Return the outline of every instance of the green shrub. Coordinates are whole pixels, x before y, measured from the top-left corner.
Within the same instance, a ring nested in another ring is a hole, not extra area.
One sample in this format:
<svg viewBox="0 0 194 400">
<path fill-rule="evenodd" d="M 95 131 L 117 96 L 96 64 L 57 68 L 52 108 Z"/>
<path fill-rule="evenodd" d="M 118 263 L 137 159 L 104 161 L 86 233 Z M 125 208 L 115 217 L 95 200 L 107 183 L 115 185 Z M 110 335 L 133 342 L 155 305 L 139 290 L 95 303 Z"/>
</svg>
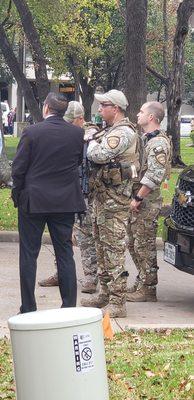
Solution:
<svg viewBox="0 0 194 400">
<path fill-rule="evenodd" d="M 192 130 L 190 134 L 190 137 L 192 141 L 192 142 L 194 146 L 194 130 Z"/>
</svg>

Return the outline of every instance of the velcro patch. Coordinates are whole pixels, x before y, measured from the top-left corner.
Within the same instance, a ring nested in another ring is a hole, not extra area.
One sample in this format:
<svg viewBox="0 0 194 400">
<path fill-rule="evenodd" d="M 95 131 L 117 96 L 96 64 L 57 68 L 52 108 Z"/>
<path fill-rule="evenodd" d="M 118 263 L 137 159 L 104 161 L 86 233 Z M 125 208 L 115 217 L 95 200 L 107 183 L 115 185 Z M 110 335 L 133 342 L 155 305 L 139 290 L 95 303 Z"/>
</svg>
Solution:
<svg viewBox="0 0 194 400">
<path fill-rule="evenodd" d="M 108 138 L 107 141 L 108 144 L 111 149 L 115 149 L 117 146 L 118 148 L 118 146 L 120 142 L 120 138 L 116 136 L 112 136 Z"/>
<path fill-rule="evenodd" d="M 161 165 L 165 165 L 167 160 L 166 154 L 165 153 L 161 153 L 157 155 L 156 154 L 156 159 Z"/>
<path fill-rule="evenodd" d="M 154 148 L 154 153 L 157 154 L 161 153 L 163 149 L 162 146 L 158 146 Z"/>
</svg>

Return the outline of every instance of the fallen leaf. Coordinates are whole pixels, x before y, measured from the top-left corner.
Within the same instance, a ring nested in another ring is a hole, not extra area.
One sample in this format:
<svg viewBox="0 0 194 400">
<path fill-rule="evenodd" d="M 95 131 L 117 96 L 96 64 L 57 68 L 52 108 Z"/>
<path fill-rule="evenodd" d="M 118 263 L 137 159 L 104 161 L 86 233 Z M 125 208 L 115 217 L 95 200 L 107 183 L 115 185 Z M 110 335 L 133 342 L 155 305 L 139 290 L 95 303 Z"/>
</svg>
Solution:
<svg viewBox="0 0 194 400">
<path fill-rule="evenodd" d="M 190 391 L 191 387 L 191 382 L 188 382 L 185 387 L 185 389 L 188 393 Z"/>
<path fill-rule="evenodd" d="M 145 371 L 146 376 L 149 377 L 154 377 L 155 376 L 155 372 L 154 374 L 153 372 L 148 370 L 149 371 Z"/>
<path fill-rule="evenodd" d="M 170 367 L 170 363 L 168 363 L 168 365 L 167 363 L 163 369 L 164 371 L 168 371 Z"/>
</svg>

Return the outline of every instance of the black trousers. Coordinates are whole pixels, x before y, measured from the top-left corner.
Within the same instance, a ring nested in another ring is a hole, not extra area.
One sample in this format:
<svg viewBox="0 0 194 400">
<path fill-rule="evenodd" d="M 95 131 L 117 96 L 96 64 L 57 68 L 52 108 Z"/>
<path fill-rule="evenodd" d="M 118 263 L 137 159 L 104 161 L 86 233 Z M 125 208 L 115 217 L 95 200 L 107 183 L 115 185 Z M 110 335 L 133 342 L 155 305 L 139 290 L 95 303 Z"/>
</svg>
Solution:
<svg viewBox="0 0 194 400">
<path fill-rule="evenodd" d="M 35 291 L 36 274 L 37 266 L 37 260 L 41 246 L 41 239 L 46 223 L 49 230 L 55 253 L 57 265 L 59 285 L 59 288 L 62 300 L 62 307 L 72 307 L 76 306 L 77 290 L 76 272 L 72 246 L 72 231 L 75 217 L 74 213 L 39 214 L 32 214 L 25 212 L 19 208 L 18 211 L 18 225 L 20 241 L 20 261 L 19 259 L 20 269 L 21 305 L 20 312 L 24 313 L 37 310 L 34 291 Z"/>
</svg>

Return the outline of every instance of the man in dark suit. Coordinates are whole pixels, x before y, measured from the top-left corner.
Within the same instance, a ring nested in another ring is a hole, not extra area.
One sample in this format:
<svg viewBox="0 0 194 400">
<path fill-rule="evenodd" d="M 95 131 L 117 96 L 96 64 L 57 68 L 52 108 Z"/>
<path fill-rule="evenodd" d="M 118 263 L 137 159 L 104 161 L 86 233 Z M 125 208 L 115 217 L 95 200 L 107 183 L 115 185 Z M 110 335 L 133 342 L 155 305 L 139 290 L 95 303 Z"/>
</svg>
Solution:
<svg viewBox="0 0 194 400">
<path fill-rule="evenodd" d="M 36 310 L 36 301 L 34 296 L 37 262 L 37 258 L 40 250 L 42 236 L 46 223 L 49 230 L 54 248 L 56 257 L 59 281 L 59 287 L 62 300 L 62 307 L 72 307 L 76 305 L 77 290 L 75 264 L 73 257 L 72 243 L 71 239 L 75 213 L 81 213 L 86 209 L 79 182 L 78 165 L 82 163 L 83 145 L 83 130 L 63 120 L 63 116 L 67 107 L 67 103 L 63 96 L 49 93 L 44 103 L 43 110 L 44 121 L 26 128 L 21 138 L 12 167 L 13 185 L 12 196 L 14 204 L 18 209 L 18 225 L 20 240 L 20 279 L 22 304 L 20 310 L 23 313 Z"/>
</svg>

